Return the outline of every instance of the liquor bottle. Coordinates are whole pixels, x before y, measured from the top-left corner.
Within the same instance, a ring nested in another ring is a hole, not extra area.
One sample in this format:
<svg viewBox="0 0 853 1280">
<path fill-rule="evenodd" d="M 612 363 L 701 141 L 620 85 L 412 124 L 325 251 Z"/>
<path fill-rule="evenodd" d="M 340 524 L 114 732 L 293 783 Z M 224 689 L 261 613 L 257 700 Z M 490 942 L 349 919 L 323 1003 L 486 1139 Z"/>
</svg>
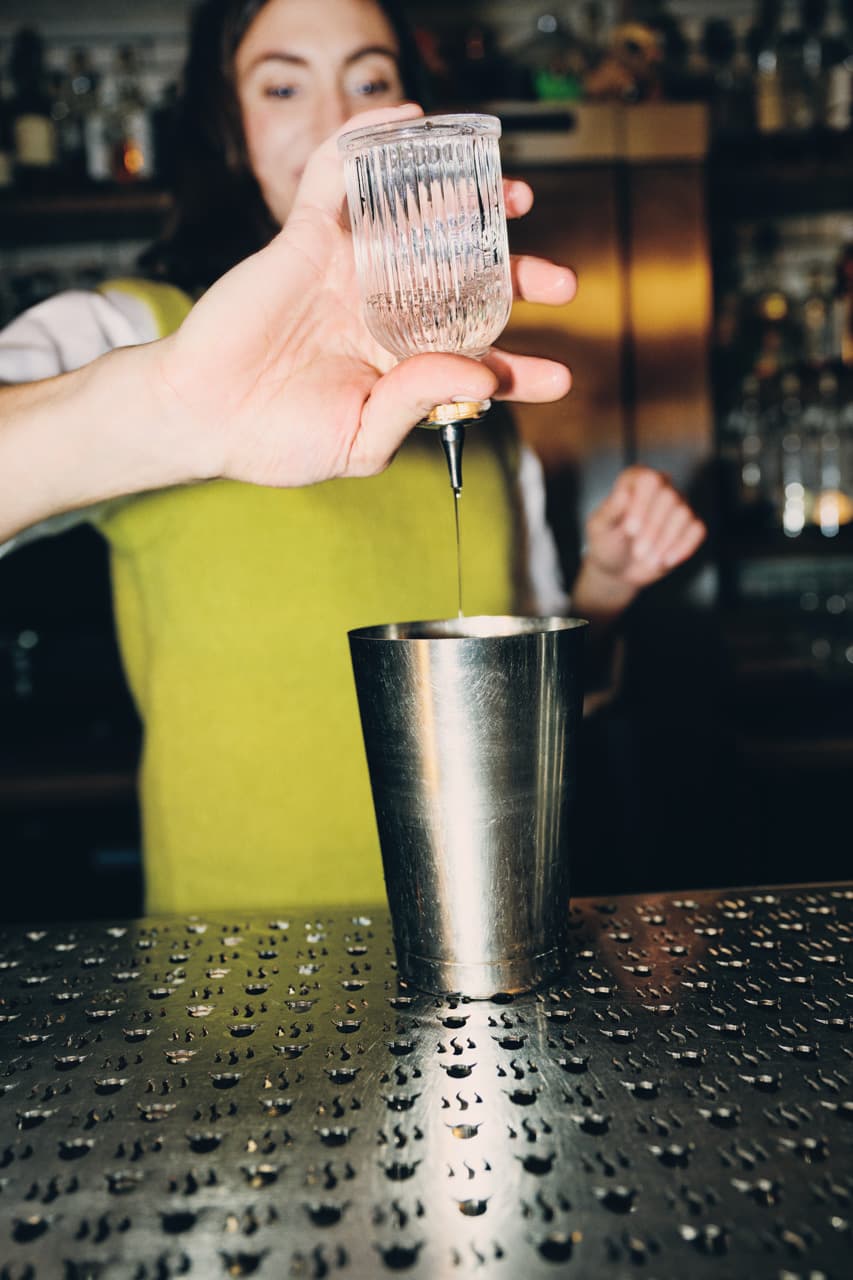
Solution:
<svg viewBox="0 0 853 1280">
<path fill-rule="evenodd" d="M 821 90 L 822 86 L 822 47 L 819 34 L 825 14 L 826 0 L 803 0 L 800 21 L 795 11 L 787 8 L 783 13 L 778 44 L 779 72 L 783 102 L 783 127 L 792 132 L 804 132 L 813 128 L 822 118 Z"/>
<path fill-rule="evenodd" d="M 799 377 L 790 371 L 781 377 L 781 402 L 779 406 L 778 430 L 779 434 L 782 523 L 784 533 L 789 537 L 798 537 L 811 517 L 814 500 L 814 490 L 807 484 L 807 466 L 802 425 L 801 385 Z"/>
<path fill-rule="evenodd" d="M 741 519 L 753 524 L 765 521 L 771 499 L 768 448 L 770 442 L 761 413 L 760 384 L 756 376 L 750 375 L 742 380 L 739 399 L 727 415 L 724 426 L 725 445 L 724 453 L 730 457 L 736 472 L 736 499 Z"/>
<path fill-rule="evenodd" d="M 123 47 L 118 52 L 117 99 L 115 114 L 116 132 L 113 149 L 113 177 L 119 183 L 135 182 L 152 179 L 155 169 L 153 130 L 150 109 L 142 91 L 135 51 L 129 47 Z"/>
<path fill-rule="evenodd" d="M 97 91 L 93 93 L 84 117 L 84 137 L 86 172 L 89 181 L 98 184 L 110 182 L 113 177 L 112 157 L 115 127 L 114 118 L 118 95 L 115 77 L 107 73 L 102 79 Z"/>
<path fill-rule="evenodd" d="M 55 124 L 51 116 L 51 102 L 47 92 L 43 66 L 43 46 L 39 34 L 32 28 L 21 28 L 14 37 L 9 69 L 15 89 L 10 108 L 14 147 L 16 183 L 26 191 L 44 191 L 51 187 L 57 165 L 57 144 Z"/>
<path fill-rule="evenodd" d="M 815 265 L 809 272 L 807 292 L 801 306 L 802 354 L 807 364 L 819 369 L 835 356 L 833 337 L 833 297 L 829 283 L 821 267 Z"/>
<path fill-rule="evenodd" d="M 834 316 L 837 348 L 842 362 L 847 366 L 853 365 L 853 241 L 849 241 L 843 246 L 836 264 L 836 278 Z"/>
<path fill-rule="evenodd" d="M 805 416 L 807 450 L 811 454 L 816 478 L 815 490 L 816 494 L 812 518 L 825 537 L 836 537 L 841 525 L 848 522 L 853 514 L 853 503 L 842 487 L 842 434 L 838 404 L 838 383 L 834 372 L 827 370 L 820 375 L 817 402 Z"/>
<path fill-rule="evenodd" d="M 753 246 L 754 265 L 745 302 L 742 330 L 750 355 L 749 368 L 763 380 L 781 372 L 798 357 L 800 348 L 791 300 L 782 282 L 782 272 L 779 257 L 779 234 L 775 224 L 763 224 L 756 229 Z"/>
<path fill-rule="evenodd" d="M 0 85 L 0 191 L 10 188 L 14 181 L 14 142 L 11 115 L 11 104 L 4 85 Z"/>
<path fill-rule="evenodd" d="M 73 187 L 84 183 L 88 175 L 86 129 L 89 115 L 97 109 L 97 76 L 92 68 L 88 52 L 78 47 L 70 52 L 65 90 L 68 111 L 59 135 L 61 164 L 66 181 Z"/>
<path fill-rule="evenodd" d="M 825 70 L 824 109 L 823 123 L 829 129 L 835 131 L 846 131 L 850 126 L 853 101 L 853 53 L 844 16 L 836 3 L 832 7 L 827 19 L 823 44 L 823 59 Z"/>
<path fill-rule="evenodd" d="M 749 132 L 755 125 L 752 78 L 744 61 L 735 30 L 730 22 L 717 18 L 709 18 L 704 25 L 701 41 L 701 50 L 708 68 L 712 126 L 715 136 L 735 136 Z"/>
<path fill-rule="evenodd" d="M 758 131 L 767 134 L 779 132 L 784 126 L 783 99 L 779 60 L 779 27 L 780 5 L 779 0 L 762 0 L 756 24 L 749 33 L 748 44 L 755 68 L 755 114 Z"/>
</svg>

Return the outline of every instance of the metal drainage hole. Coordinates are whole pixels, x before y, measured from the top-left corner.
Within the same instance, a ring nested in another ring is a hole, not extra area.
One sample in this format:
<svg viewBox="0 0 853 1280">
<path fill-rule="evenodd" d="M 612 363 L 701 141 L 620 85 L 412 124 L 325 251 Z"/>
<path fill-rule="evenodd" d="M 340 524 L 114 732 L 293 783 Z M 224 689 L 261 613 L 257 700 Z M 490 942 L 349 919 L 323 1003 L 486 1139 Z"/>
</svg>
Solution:
<svg viewBox="0 0 853 1280">
<path fill-rule="evenodd" d="M 459 1125 L 448 1126 L 451 1132 L 454 1137 L 463 1140 L 468 1140 L 476 1137 L 481 1124 L 457 1124 Z"/>
<path fill-rule="evenodd" d="M 94 1140 L 90 1139 L 74 1139 L 60 1141 L 58 1149 L 58 1154 L 61 1159 L 68 1161 L 78 1159 L 88 1155 L 94 1145 Z"/>
<path fill-rule="evenodd" d="M 189 1146 L 194 1153 L 203 1154 L 211 1152 L 220 1146 L 224 1136 L 221 1133 L 212 1131 L 204 1131 L 202 1132 L 190 1133 L 186 1135 Z"/>
<path fill-rule="evenodd" d="M 517 1157 L 521 1160 L 522 1166 L 526 1172 L 538 1176 L 542 1176 L 551 1172 L 556 1155 L 552 1153 L 546 1156 L 528 1155 L 523 1158 Z"/>
<path fill-rule="evenodd" d="M 280 1171 L 280 1167 L 269 1164 L 259 1164 L 244 1167 L 243 1172 L 250 1187 L 258 1189 L 271 1185 L 277 1181 Z"/>
<path fill-rule="evenodd" d="M 99 1094 L 104 1095 L 108 1095 L 116 1092 L 123 1088 L 128 1082 L 128 1078 L 120 1077 L 104 1077 L 94 1081 L 95 1091 Z"/>
<path fill-rule="evenodd" d="M 65 1055 L 53 1058 L 55 1065 L 58 1070 L 65 1071 L 74 1069 L 83 1063 L 89 1055 Z"/>
<path fill-rule="evenodd" d="M 409 1246 L 394 1244 L 385 1247 L 377 1245 L 383 1264 L 391 1270 L 404 1270 L 409 1268 L 417 1262 L 418 1254 L 423 1245 L 419 1243 Z"/>
<path fill-rule="evenodd" d="M 246 1253 L 242 1252 L 234 1254 L 222 1252 L 221 1255 L 226 1272 L 232 1277 L 240 1277 L 255 1274 L 259 1269 L 268 1250 L 257 1253 Z"/>
<path fill-rule="evenodd" d="M 398 1162 L 396 1161 L 383 1167 L 387 1178 L 392 1181 L 405 1181 L 414 1176 L 416 1172 L 419 1161 L 411 1163 Z"/>
<path fill-rule="evenodd" d="M 342 1218 L 346 1208 L 346 1204 L 341 1205 L 333 1203 L 324 1202 L 307 1204 L 304 1207 L 313 1224 L 318 1227 L 328 1227 L 337 1224 Z"/>
<path fill-rule="evenodd" d="M 283 1045 L 273 1045 L 274 1051 L 289 1059 L 296 1059 L 300 1057 L 308 1046 L 305 1044 L 299 1044 L 291 1043 Z"/>
<path fill-rule="evenodd" d="M 133 1191 L 141 1184 L 144 1175 L 138 1171 L 117 1171 L 117 1172 L 105 1174 L 109 1192 L 115 1195 L 127 1194 Z"/>
<path fill-rule="evenodd" d="M 169 1234 L 180 1234 L 192 1229 L 198 1220 L 199 1214 L 188 1211 L 179 1211 L 170 1213 L 160 1213 L 162 1230 Z"/>
<path fill-rule="evenodd" d="M 542 1257 L 551 1262 L 562 1262 L 567 1260 L 571 1257 L 575 1244 L 580 1240 L 580 1233 L 567 1234 L 556 1230 L 547 1236 L 538 1244 L 538 1250 Z"/>
<path fill-rule="evenodd" d="M 286 1097 L 278 1097 L 270 1099 L 261 1099 L 260 1104 L 263 1110 L 268 1117 L 273 1118 L 286 1115 L 292 1110 L 293 1104 L 293 1099 Z"/>
<path fill-rule="evenodd" d="M 17 1113 L 18 1127 L 21 1129 L 29 1129 L 37 1127 L 56 1113 L 56 1109 L 34 1109 Z"/>
<path fill-rule="evenodd" d="M 161 1103 L 143 1104 L 137 1103 L 141 1119 L 147 1122 L 157 1122 L 166 1119 L 176 1108 L 176 1104 L 165 1104 Z"/>
<path fill-rule="evenodd" d="M 241 1073 L 235 1072 L 224 1072 L 220 1073 L 208 1072 L 209 1076 L 214 1087 L 218 1089 L 223 1090 L 232 1088 L 238 1084 L 241 1078 Z"/>
<path fill-rule="evenodd" d="M 471 1075 L 476 1063 L 469 1064 L 458 1063 L 454 1064 L 440 1064 L 448 1076 L 455 1079 L 465 1078 Z"/>
<path fill-rule="evenodd" d="M 329 1079 L 336 1085 L 342 1085 L 354 1082 L 361 1068 L 340 1068 L 326 1069 L 326 1073 Z"/>
<path fill-rule="evenodd" d="M 470 1199 L 458 1202 L 459 1211 L 465 1216 L 470 1217 L 480 1216 L 486 1212 L 488 1202 L 484 1199 Z"/>
<path fill-rule="evenodd" d="M 403 1112 L 411 1109 L 420 1094 L 409 1095 L 385 1095 L 384 1100 L 389 1110 L 395 1112 Z"/>
<path fill-rule="evenodd" d="M 50 1219 L 39 1215 L 32 1215 L 27 1217 L 15 1219 L 13 1225 L 13 1239 L 16 1243 L 23 1244 L 36 1240 L 48 1230 L 50 1225 Z"/>
<path fill-rule="evenodd" d="M 324 1128 L 314 1129 L 320 1140 L 325 1146 L 331 1147 L 344 1146 L 350 1139 L 351 1135 L 355 1132 L 355 1128 L 338 1127 L 333 1128 Z"/>
</svg>

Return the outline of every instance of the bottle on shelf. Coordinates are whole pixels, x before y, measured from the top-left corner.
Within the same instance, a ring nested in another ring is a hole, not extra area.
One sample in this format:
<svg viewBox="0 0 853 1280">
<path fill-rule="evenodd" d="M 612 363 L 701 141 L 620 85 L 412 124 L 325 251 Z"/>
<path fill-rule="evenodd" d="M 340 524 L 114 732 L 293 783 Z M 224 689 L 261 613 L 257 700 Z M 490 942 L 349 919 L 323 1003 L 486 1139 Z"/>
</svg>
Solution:
<svg viewBox="0 0 853 1280">
<path fill-rule="evenodd" d="M 781 399 L 778 412 L 778 430 L 780 465 L 782 528 L 787 537 L 799 537 L 812 515 L 814 500 L 814 490 L 804 438 L 802 418 L 801 386 L 799 377 L 792 371 L 782 375 L 780 383 Z"/>
<path fill-rule="evenodd" d="M 847 477 L 846 482 L 842 472 L 842 432 L 838 403 L 838 381 L 834 371 L 826 370 L 820 374 L 817 400 L 803 416 L 809 450 L 813 457 L 813 464 L 816 474 L 816 495 L 813 512 L 813 520 L 825 537 L 837 537 L 841 526 L 853 519 L 853 491 L 845 492 L 845 484 L 853 480 L 853 476 Z"/>
<path fill-rule="evenodd" d="M 825 70 L 824 109 L 823 122 L 825 127 L 833 131 L 845 131 L 850 128 L 853 117 L 853 49 L 850 41 L 847 22 L 837 1 L 830 10 L 825 27 L 823 46 L 823 59 Z"/>
<path fill-rule="evenodd" d="M 135 50 L 126 45 L 118 51 L 116 80 L 117 96 L 115 112 L 115 135 L 113 145 L 113 178 L 120 183 L 130 183 L 152 179 L 155 171 L 154 140 L 150 105 L 144 96 Z"/>
<path fill-rule="evenodd" d="M 780 0 L 761 0 L 756 22 L 748 35 L 748 44 L 755 71 L 755 114 L 757 131 L 764 134 L 771 134 L 781 131 L 784 126 L 784 111 L 779 50 Z"/>
<path fill-rule="evenodd" d="M 47 90 L 43 62 L 43 44 L 38 32 L 31 28 L 21 28 L 14 37 L 10 62 L 10 72 L 14 88 L 10 109 L 14 150 L 15 182 L 23 191 L 36 192 L 50 190 L 56 175 L 58 160 L 56 128 L 51 113 L 51 101 Z"/>
<path fill-rule="evenodd" d="M 701 52 L 707 69 L 707 92 L 710 102 L 712 132 L 716 137 L 739 136 L 751 132 L 755 124 L 754 108 L 753 81 L 732 23 L 720 18 L 709 18 L 704 25 L 700 45 Z"/>
<path fill-rule="evenodd" d="M 837 349 L 842 361 L 847 366 L 853 365 L 853 239 L 844 244 L 836 264 L 836 278 L 834 316 Z"/>
<path fill-rule="evenodd" d="M 827 0 L 801 0 L 799 18 L 795 10 L 786 7 L 782 15 L 778 45 L 779 71 L 783 104 L 783 126 L 789 132 L 807 132 L 823 121 L 823 48 L 820 34 L 826 16 Z"/>
<path fill-rule="evenodd" d="M 763 380 L 778 374 L 799 357 L 800 341 L 791 298 L 783 285 L 779 250 L 780 240 L 778 228 L 774 223 L 758 225 L 753 240 L 753 267 L 747 285 L 741 329 L 747 353 L 747 370 L 755 373 Z"/>
<path fill-rule="evenodd" d="M 833 316 L 834 302 L 830 283 L 821 265 L 815 265 L 809 270 L 807 293 L 801 305 L 802 356 L 806 364 L 813 368 L 820 368 L 836 356 Z"/>
<path fill-rule="evenodd" d="M 115 126 L 114 120 L 118 94 L 115 78 L 112 74 L 105 74 L 87 106 L 83 124 L 86 174 L 89 181 L 96 184 L 110 183 L 113 178 L 113 153 Z"/>
<path fill-rule="evenodd" d="M 735 481 L 733 498 L 739 513 L 739 519 L 752 525 L 765 523 L 772 499 L 768 461 L 768 442 L 761 411 L 759 380 L 750 374 L 742 380 L 739 397 L 725 418 L 723 426 L 723 460 L 729 462 Z"/>
<path fill-rule="evenodd" d="M 11 103 L 4 84 L 0 84 L 0 191 L 11 188 L 14 182 L 14 141 L 11 114 Z"/>
<path fill-rule="evenodd" d="M 97 108 L 97 76 L 92 67 L 88 52 L 80 47 L 70 52 L 64 88 L 64 101 L 67 108 L 59 134 L 60 160 L 64 181 L 72 188 L 84 185 L 88 175 L 86 131 L 88 118 Z"/>
</svg>

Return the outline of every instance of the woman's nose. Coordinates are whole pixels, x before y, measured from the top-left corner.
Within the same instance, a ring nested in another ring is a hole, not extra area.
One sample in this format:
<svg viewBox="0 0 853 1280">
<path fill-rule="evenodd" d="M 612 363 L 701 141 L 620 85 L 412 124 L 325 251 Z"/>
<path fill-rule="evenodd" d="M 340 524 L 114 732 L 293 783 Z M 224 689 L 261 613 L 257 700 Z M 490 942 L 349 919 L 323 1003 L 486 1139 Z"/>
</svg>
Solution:
<svg viewBox="0 0 853 1280">
<path fill-rule="evenodd" d="M 344 124 L 353 113 L 353 107 L 348 97 L 342 92 L 329 93 L 324 100 L 319 122 L 319 132 L 318 143 L 323 141 L 330 136 Z"/>
</svg>

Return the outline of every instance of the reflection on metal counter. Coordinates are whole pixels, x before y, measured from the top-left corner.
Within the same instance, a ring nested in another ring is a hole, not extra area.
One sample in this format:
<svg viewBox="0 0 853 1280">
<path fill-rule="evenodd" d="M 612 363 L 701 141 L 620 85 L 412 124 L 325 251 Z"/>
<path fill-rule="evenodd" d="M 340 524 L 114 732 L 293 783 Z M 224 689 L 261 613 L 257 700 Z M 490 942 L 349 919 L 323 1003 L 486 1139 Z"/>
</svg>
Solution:
<svg viewBox="0 0 853 1280">
<path fill-rule="evenodd" d="M 478 1003 L 413 994 L 397 981 L 385 912 L 247 919 L 156 918 L 130 923 L 7 929 L 0 936 L 2 974 L 0 1140 L 4 1212 L 0 1270 L 7 1277 L 332 1276 L 359 1278 L 397 1272 L 423 1278 L 473 1273 L 495 1277 L 647 1273 L 662 1279 L 847 1275 L 851 1248 L 851 977 L 845 966 L 853 922 L 853 888 L 823 886 L 580 902 L 570 912 L 573 966 L 564 983 L 534 995 Z"/>
</svg>

